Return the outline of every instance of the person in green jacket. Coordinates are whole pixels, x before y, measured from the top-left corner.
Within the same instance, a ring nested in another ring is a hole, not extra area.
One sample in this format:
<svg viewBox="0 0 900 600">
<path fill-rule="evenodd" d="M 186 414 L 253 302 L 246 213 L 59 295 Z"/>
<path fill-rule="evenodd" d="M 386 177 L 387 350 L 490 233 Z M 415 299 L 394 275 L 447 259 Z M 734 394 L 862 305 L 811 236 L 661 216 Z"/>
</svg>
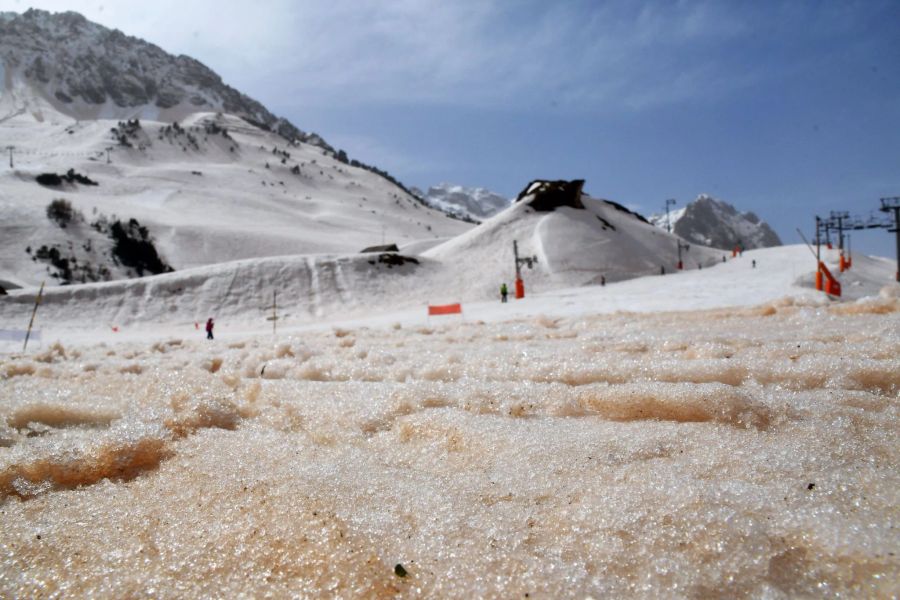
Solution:
<svg viewBox="0 0 900 600">
<path fill-rule="evenodd" d="M 507 302 L 508 290 L 506 283 L 502 283 L 500 287 L 501 300 L 502 304 Z"/>
</svg>

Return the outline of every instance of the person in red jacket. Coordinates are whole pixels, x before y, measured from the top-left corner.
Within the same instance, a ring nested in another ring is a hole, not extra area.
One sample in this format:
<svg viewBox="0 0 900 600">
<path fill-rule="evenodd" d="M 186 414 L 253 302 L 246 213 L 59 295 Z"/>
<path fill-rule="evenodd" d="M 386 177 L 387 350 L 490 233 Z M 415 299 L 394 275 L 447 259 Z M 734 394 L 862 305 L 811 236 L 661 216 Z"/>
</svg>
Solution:
<svg viewBox="0 0 900 600">
<path fill-rule="evenodd" d="M 214 339 L 213 334 L 214 323 L 213 318 L 209 318 L 206 324 L 207 339 L 211 340 Z"/>
</svg>

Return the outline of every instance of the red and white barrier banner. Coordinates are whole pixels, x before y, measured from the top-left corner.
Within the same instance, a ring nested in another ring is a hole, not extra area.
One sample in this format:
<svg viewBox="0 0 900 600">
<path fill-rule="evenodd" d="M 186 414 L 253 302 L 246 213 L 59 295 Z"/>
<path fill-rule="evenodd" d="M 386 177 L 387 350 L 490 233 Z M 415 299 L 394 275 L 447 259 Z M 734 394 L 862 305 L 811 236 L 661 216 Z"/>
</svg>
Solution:
<svg viewBox="0 0 900 600">
<path fill-rule="evenodd" d="M 439 305 L 428 305 L 428 316 L 436 315 L 459 314 L 463 313 L 461 303 L 453 303 L 455 304 Z"/>
</svg>

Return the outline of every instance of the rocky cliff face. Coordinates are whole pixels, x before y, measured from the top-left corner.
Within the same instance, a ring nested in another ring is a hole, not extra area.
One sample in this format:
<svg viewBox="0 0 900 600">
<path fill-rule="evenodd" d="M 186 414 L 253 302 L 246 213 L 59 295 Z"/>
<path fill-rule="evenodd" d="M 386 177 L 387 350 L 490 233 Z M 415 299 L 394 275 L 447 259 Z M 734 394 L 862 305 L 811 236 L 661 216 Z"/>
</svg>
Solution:
<svg viewBox="0 0 900 600">
<path fill-rule="evenodd" d="M 173 56 L 152 44 L 91 22 L 76 12 L 54 13 L 31 9 L 23 14 L 0 12 L 0 72 L 4 89 L 8 90 L 16 82 L 29 86 L 61 112 L 78 119 L 152 117 L 169 113 L 178 117 L 193 112 L 227 112 L 290 139 L 311 143 L 333 151 L 318 135 L 303 132 L 286 120 L 275 116 L 261 104 L 224 83 L 218 75 L 198 61 L 186 56 Z"/>
<path fill-rule="evenodd" d="M 752 212 L 741 212 L 729 203 L 701 194 L 698 198 L 683 208 L 669 214 L 672 232 L 687 240 L 710 247 L 730 250 L 737 245 L 747 249 L 777 246 L 783 244 L 778 236 L 768 225 Z M 666 228 L 666 215 L 653 215 L 650 220 L 656 225 L 662 228 Z"/>
</svg>

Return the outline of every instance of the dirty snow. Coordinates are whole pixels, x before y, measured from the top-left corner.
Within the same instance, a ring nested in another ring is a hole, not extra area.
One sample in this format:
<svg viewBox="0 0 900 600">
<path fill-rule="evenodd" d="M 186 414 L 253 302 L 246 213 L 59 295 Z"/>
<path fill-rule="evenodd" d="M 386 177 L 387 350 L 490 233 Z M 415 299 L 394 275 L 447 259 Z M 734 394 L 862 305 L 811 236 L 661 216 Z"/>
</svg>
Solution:
<svg viewBox="0 0 900 600">
<path fill-rule="evenodd" d="M 467 305 L 463 317 L 423 318 L 421 307 L 348 320 L 298 323 L 273 337 L 262 317 L 245 331 L 223 329 L 221 338 L 207 343 L 193 327 L 165 323 L 150 331 L 78 337 L 73 326 L 28 354 L 5 354 L 0 368 L 0 596 L 200 597 L 204 596 L 479 597 L 891 597 L 900 593 L 898 398 L 900 387 L 900 295 L 894 285 L 861 300 L 836 303 L 787 282 L 780 298 L 768 298 L 746 255 L 714 269 L 544 294 L 513 303 Z M 893 265 L 861 262 L 860 271 L 887 278 Z M 602 301 L 605 295 L 622 303 L 648 312 L 623 312 Z M 739 298 L 727 281 L 746 283 L 743 302 L 715 309 Z M 790 256 L 791 249 L 768 249 L 756 257 Z M 789 265 L 773 279 L 788 282 L 795 276 Z M 686 292 L 706 288 L 707 300 Z"/>
</svg>

